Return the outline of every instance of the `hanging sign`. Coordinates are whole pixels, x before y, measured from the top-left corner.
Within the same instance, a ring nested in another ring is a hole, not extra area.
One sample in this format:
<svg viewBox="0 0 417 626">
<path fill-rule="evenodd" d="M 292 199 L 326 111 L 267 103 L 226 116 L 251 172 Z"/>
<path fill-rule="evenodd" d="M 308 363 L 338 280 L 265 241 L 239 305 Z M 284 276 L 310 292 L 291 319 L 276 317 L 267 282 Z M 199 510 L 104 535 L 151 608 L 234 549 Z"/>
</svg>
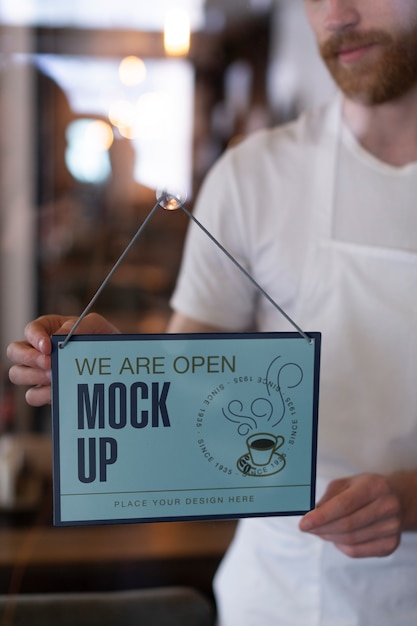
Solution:
<svg viewBox="0 0 417 626">
<path fill-rule="evenodd" d="M 308 340 L 296 332 L 285 333 L 154 335 L 76 335 L 65 345 L 63 336 L 52 336 L 52 393 L 54 472 L 54 524 L 60 526 L 71 525 L 206 519 L 303 514 L 314 507 L 320 348 L 320 333 L 308 333 Z"/>
</svg>

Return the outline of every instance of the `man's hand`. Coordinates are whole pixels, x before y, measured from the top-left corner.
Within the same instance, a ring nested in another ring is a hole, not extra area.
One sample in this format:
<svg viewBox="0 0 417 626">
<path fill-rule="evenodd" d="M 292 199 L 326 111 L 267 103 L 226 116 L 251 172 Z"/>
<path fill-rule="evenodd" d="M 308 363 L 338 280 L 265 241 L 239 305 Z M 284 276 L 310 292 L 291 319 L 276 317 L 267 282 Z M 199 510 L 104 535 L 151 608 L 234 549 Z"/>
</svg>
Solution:
<svg viewBox="0 0 417 626">
<path fill-rule="evenodd" d="M 402 490 L 399 486 L 401 474 L 388 477 L 376 474 L 361 474 L 354 477 L 336 480 L 330 483 L 324 495 L 317 505 L 316 509 L 306 514 L 301 520 L 299 526 L 302 531 L 311 533 L 333 543 L 342 553 L 354 558 L 388 556 L 399 546 L 402 531 L 406 529 L 404 503 L 401 498 Z M 415 487 L 416 475 L 410 473 L 410 484 Z M 417 496 L 414 491 L 414 501 Z"/>
<path fill-rule="evenodd" d="M 56 315 L 48 315 L 41 317 L 27 325 L 24 334 L 25 341 L 14 342 L 9 345 L 7 351 L 7 356 L 14 365 L 10 368 L 9 373 L 10 380 L 17 385 L 29 386 L 26 396 L 27 403 L 33 406 L 41 406 L 51 402 L 51 345 L 50 334 L 68 334 L 76 321 L 77 317 L 72 317 Z M 96 314 L 90 314 L 85 317 L 77 332 L 83 334 L 114 334 L 118 332 L 116 328 L 101 316 Z"/>
</svg>

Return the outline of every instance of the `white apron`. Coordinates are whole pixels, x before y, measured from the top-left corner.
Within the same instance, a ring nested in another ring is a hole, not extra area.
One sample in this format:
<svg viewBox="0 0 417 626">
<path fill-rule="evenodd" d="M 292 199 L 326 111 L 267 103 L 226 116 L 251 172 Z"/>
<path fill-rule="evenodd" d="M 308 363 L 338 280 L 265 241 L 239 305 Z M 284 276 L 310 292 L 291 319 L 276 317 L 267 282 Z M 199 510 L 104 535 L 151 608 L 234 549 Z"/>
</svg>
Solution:
<svg viewBox="0 0 417 626">
<path fill-rule="evenodd" d="M 305 330 L 322 331 L 322 358 L 319 420 L 318 499 L 330 479 L 366 472 L 390 473 L 396 470 L 417 469 L 417 254 L 400 251 L 338 242 L 332 238 L 332 222 L 337 176 L 338 119 L 328 119 L 328 126 L 313 168 L 311 198 L 322 198 L 312 229 L 311 245 L 308 251 L 295 320 Z M 298 518 L 268 518 L 241 522 L 234 542 L 216 578 L 215 587 L 217 591 L 221 626 L 417 626 L 417 533 L 404 533 L 401 546 L 393 555 L 384 558 L 350 559 L 339 552 L 331 544 L 298 531 Z"/>
</svg>

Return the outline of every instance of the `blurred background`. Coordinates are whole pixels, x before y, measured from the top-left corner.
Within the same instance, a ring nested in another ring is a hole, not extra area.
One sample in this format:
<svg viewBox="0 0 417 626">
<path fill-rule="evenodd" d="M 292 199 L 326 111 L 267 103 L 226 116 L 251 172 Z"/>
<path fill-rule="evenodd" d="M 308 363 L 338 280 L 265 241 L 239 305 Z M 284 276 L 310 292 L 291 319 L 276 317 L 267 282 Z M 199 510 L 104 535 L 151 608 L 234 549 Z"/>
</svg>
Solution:
<svg viewBox="0 0 417 626">
<path fill-rule="evenodd" d="M 0 531 L 24 533 L 35 524 L 50 528 L 51 463 L 49 410 L 36 411 L 26 406 L 22 392 L 8 383 L 5 349 L 10 341 L 21 338 L 25 324 L 38 315 L 50 312 L 79 315 L 154 204 L 156 189 L 166 188 L 186 195 L 190 210 L 207 170 L 224 150 L 254 131 L 289 121 L 306 108 L 326 101 L 334 89 L 319 60 L 303 12 L 303 0 L 116 0 L 70 0 L 0 0 Z M 94 307 L 126 332 L 162 332 L 169 314 L 169 298 L 175 283 L 187 221 L 183 213 L 159 211 Z M 50 588 L 53 582 L 61 588 L 100 587 L 101 575 L 95 570 L 82 584 L 71 568 L 68 555 L 58 557 L 52 546 L 63 543 L 52 534 L 46 542 L 52 554 L 40 553 L 20 582 L 20 589 Z M 25 533 L 0 537 L 0 593 L 7 589 L 16 566 L 16 551 L 25 539 Z M 126 578 L 126 554 L 122 551 L 112 557 L 114 576 L 108 586 L 138 583 L 138 574 Z M 214 548 L 204 585 L 230 536 L 228 529 Z M 182 526 L 164 526 L 165 539 L 170 532 L 182 537 Z M 76 539 L 68 539 L 72 555 L 82 553 Z M 61 582 L 48 558 L 60 562 Z M 149 569 L 145 580 L 153 580 Z"/>
</svg>

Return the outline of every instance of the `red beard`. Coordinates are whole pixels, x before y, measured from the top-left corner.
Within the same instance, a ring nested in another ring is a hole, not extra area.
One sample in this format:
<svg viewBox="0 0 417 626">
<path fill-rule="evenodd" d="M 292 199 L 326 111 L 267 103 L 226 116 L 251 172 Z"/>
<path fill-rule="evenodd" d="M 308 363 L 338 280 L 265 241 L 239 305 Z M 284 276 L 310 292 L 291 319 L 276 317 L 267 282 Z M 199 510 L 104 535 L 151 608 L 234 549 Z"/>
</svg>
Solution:
<svg viewBox="0 0 417 626">
<path fill-rule="evenodd" d="M 345 95 L 353 99 L 359 100 L 369 104 L 381 104 L 399 98 L 412 88 L 417 82 L 417 28 L 415 30 L 396 39 L 382 31 L 371 31 L 364 33 L 358 33 L 354 32 L 337 34 L 320 46 L 320 52 L 333 78 Z M 379 59 L 368 59 L 367 55 L 350 65 L 343 64 L 339 58 L 340 50 L 373 45 L 380 49 Z"/>
</svg>

